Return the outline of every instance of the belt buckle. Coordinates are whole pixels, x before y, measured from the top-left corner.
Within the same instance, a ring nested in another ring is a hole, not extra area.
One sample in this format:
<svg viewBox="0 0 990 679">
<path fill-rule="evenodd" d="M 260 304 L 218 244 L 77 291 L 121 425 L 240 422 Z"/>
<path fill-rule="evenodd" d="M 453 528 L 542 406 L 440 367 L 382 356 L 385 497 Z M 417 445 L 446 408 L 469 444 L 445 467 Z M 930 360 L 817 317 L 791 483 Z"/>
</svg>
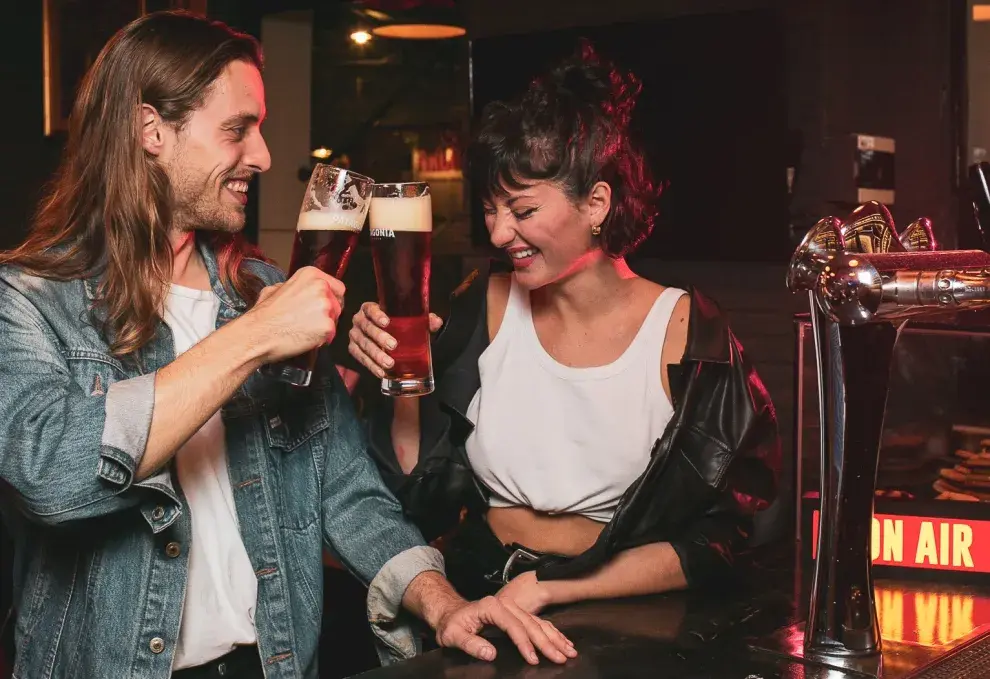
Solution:
<svg viewBox="0 0 990 679">
<path fill-rule="evenodd" d="M 519 547 L 510 555 L 503 569 L 502 576 L 502 580 L 503 584 L 507 584 L 510 580 L 512 569 L 517 562 L 524 563 L 532 563 L 540 559 L 539 555 L 523 547 Z"/>
</svg>

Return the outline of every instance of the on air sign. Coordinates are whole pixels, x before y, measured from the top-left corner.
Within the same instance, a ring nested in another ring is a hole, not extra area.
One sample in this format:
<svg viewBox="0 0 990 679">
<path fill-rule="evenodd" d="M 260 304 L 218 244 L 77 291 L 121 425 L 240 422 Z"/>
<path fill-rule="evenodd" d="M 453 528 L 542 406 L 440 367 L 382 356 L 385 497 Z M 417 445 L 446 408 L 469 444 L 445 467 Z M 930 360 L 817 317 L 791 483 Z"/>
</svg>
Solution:
<svg viewBox="0 0 990 679">
<path fill-rule="evenodd" d="M 875 514 L 872 520 L 872 559 L 874 565 L 978 573 L 990 573 L 990 521 L 973 520 L 945 517 L 930 517 L 888 514 Z M 812 513 L 811 539 L 812 559 L 816 558 L 819 512 L 817 508 Z"/>
</svg>

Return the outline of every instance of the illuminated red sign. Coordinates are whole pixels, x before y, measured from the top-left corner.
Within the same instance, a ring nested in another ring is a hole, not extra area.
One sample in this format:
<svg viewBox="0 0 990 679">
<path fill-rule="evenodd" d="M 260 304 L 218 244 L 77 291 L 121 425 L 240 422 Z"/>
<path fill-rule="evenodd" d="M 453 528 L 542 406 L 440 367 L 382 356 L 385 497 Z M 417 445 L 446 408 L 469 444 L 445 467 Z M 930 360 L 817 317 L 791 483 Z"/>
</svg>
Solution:
<svg viewBox="0 0 990 679">
<path fill-rule="evenodd" d="M 947 517 L 928 517 L 875 514 L 872 520 L 872 557 L 874 565 L 981 573 L 990 573 L 990 521 L 967 520 Z M 812 558 L 816 557 L 819 516 L 819 510 L 814 509 L 812 519 Z"/>
</svg>

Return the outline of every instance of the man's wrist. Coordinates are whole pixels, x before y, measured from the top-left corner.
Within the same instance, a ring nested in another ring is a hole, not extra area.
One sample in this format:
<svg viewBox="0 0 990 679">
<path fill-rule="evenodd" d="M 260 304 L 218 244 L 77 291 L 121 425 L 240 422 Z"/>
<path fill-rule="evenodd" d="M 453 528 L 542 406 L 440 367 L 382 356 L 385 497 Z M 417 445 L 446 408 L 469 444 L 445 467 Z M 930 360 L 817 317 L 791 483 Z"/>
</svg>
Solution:
<svg viewBox="0 0 990 679">
<path fill-rule="evenodd" d="M 268 356 L 270 352 L 270 333 L 264 332 L 258 328 L 254 318 L 248 313 L 224 327 L 233 335 L 233 343 L 246 366 L 253 370 L 259 368 L 268 362 Z"/>
<path fill-rule="evenodd" d="M 403 599 L 403 605 L 425 621 L 432 629 L 436 630 L 445 616 L 451 612 L 460 608 L 468 603 L 465 599 L 458 594 L 442 574 L 436 571 L 426 571 L 415 577 L 410 584 Z"/>
</svg>

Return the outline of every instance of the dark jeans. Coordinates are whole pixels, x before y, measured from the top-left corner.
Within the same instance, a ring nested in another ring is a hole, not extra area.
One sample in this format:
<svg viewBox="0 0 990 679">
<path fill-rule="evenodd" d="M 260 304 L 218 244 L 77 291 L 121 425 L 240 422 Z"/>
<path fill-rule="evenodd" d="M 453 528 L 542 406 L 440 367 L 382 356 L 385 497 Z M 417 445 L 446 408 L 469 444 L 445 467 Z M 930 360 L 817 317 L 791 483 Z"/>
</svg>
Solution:
<svg viewBox="0 0 990 679">
<path fill-rule="evenodd" d="M 444 551 L 448 578 L 461 595 L 470 600 L 494 594 L 509 580 L 524 572 L 568 560 L 563 556 L 539 552 L 518 544 L 505 545 L 498 539 L 482 516 L 474 514 L 466 517 L 445 547 Z"/>
<path fill-rule="evenodd" d="M 500 589 L 502 571 L 512 551 L 496 537 L 482 517 L 470 514 L 462 522 L 457 530 L 445 545 L 444 554 L 448 579 L 459 593 L 468 600 L 476 600 L 495 593 Z"/>
<path fill-rule="evenodd" d="M 172 672 L 172 679 L 265 679 L 258 647 L 253 645 L 238 647 L 233 651 L 215 660 L 202 665 Z"/>
</svg>

